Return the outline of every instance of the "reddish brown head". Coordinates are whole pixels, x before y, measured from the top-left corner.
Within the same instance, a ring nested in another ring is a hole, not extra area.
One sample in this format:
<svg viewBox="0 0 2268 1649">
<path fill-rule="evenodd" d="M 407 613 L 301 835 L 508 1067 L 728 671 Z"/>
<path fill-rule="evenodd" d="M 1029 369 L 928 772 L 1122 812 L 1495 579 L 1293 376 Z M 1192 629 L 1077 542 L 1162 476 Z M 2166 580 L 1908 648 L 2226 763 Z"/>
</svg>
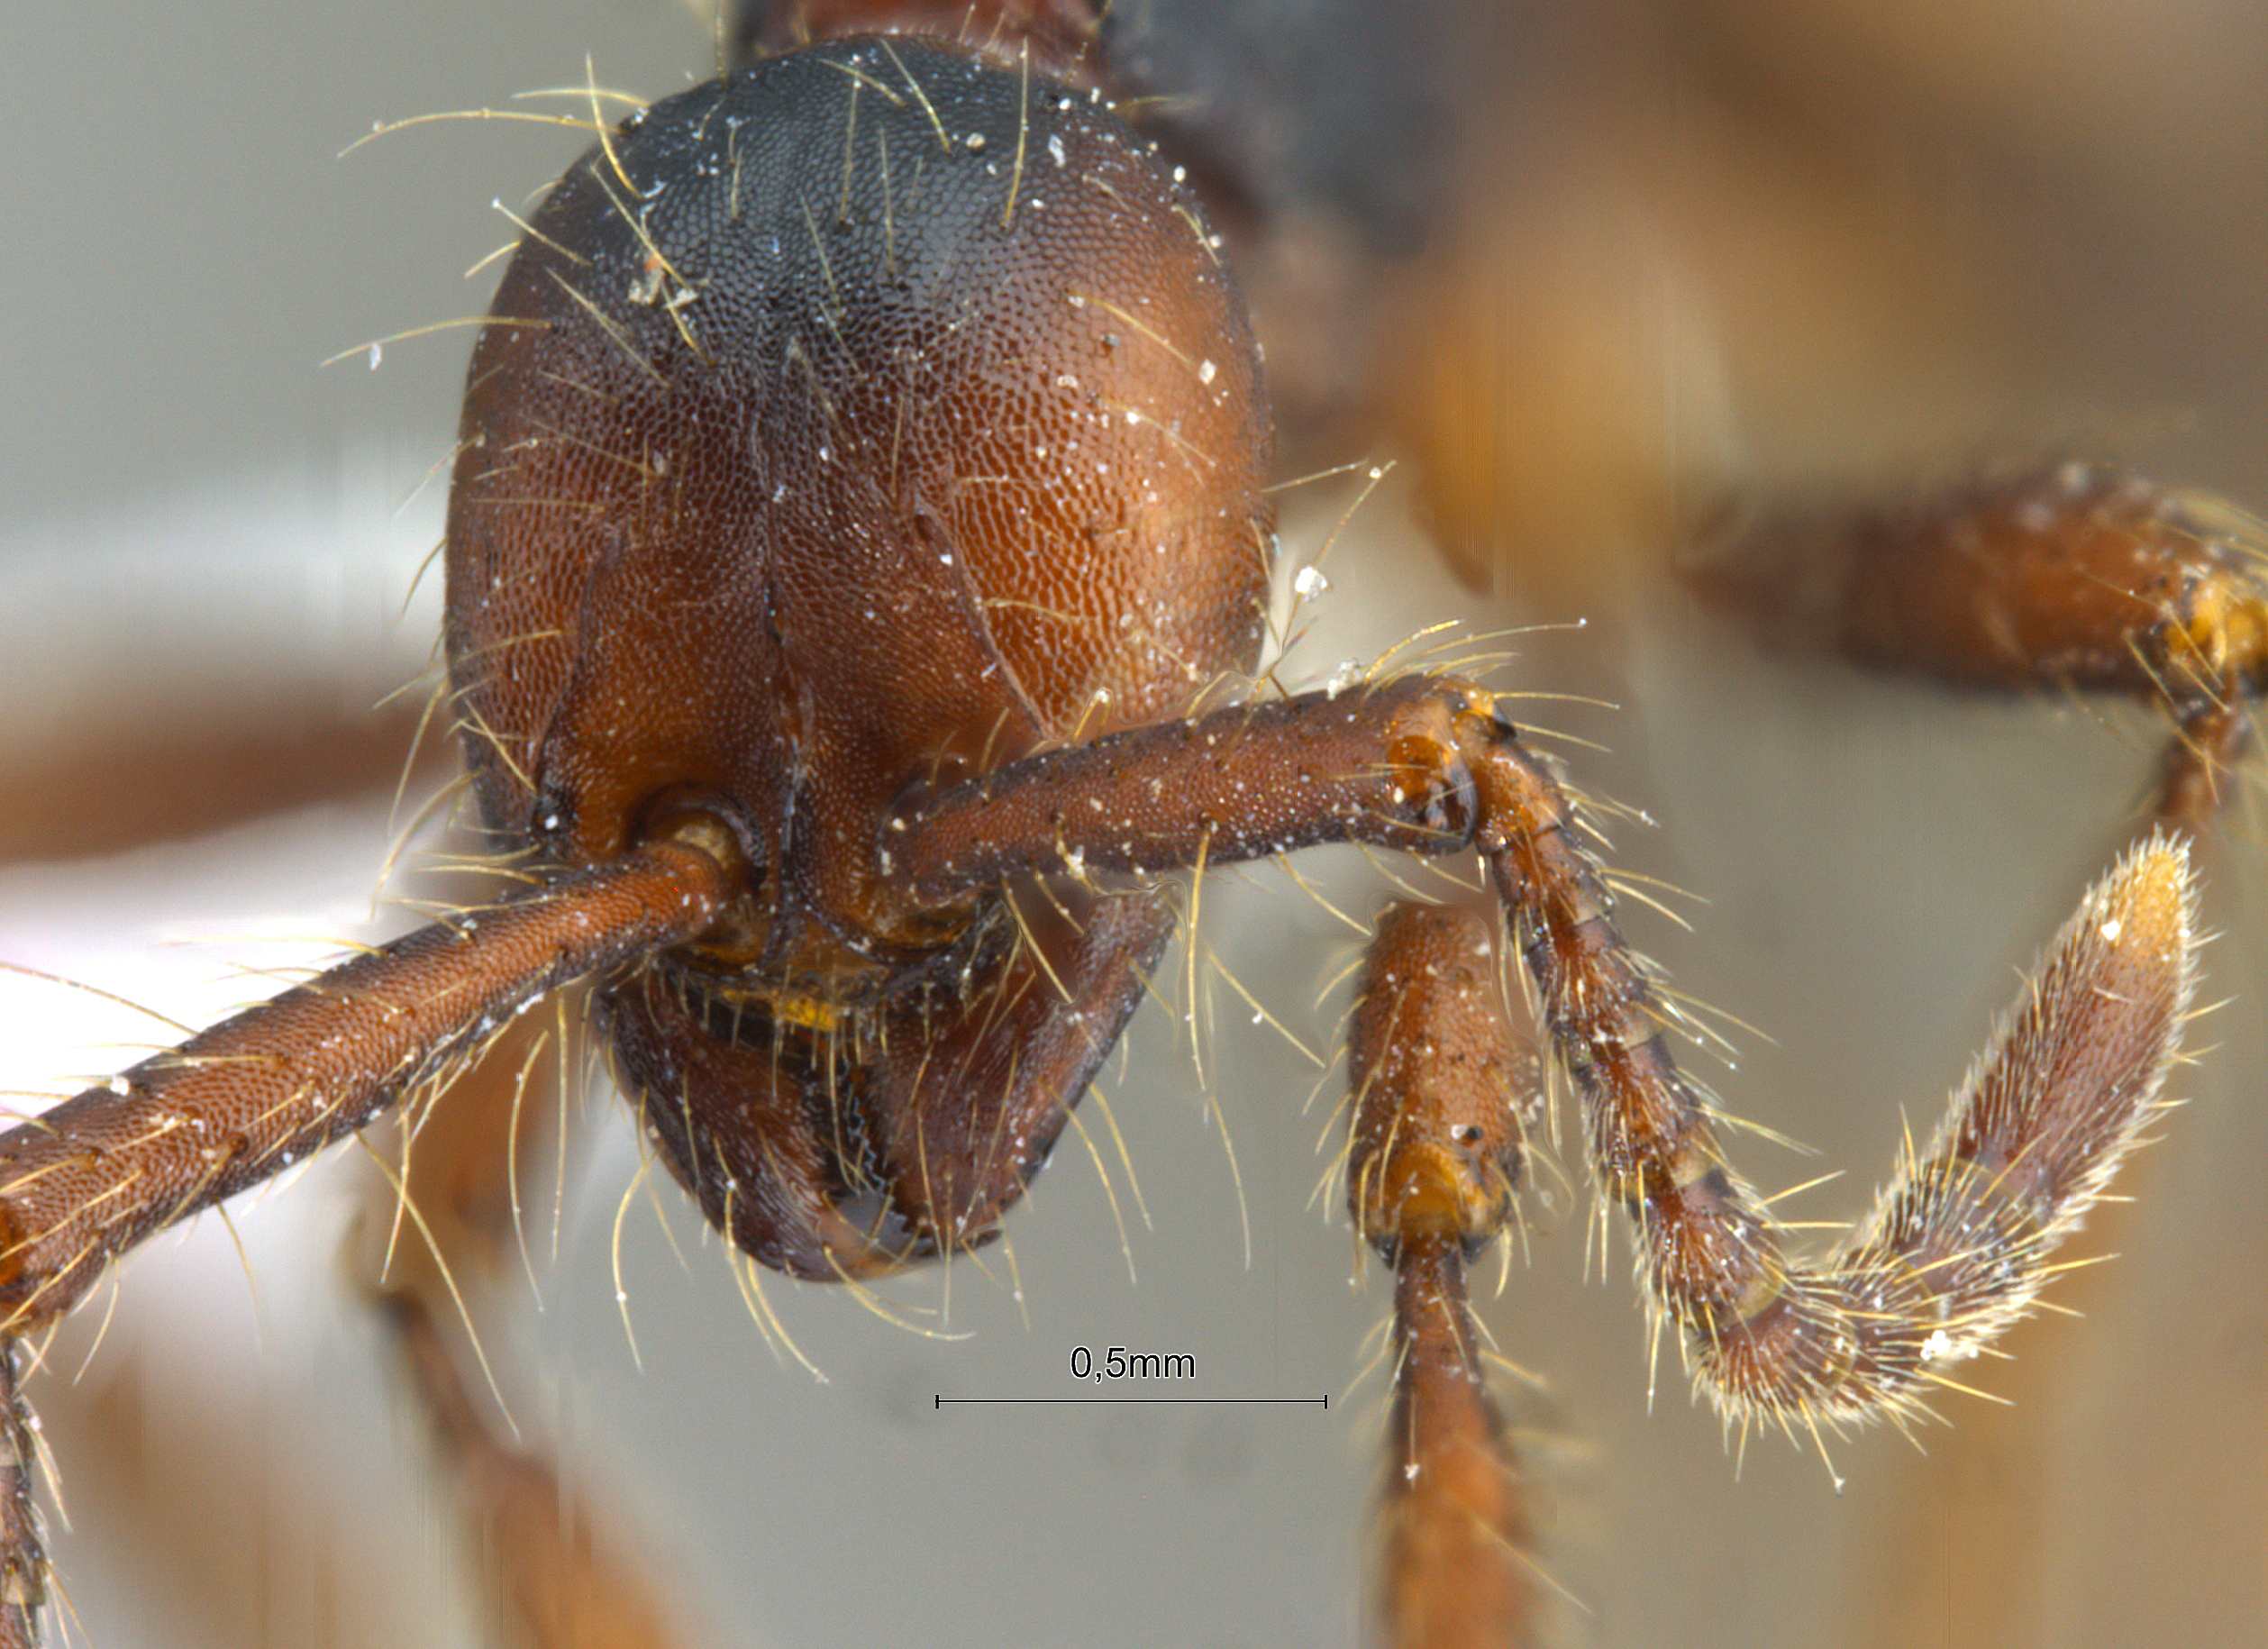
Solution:
<svg viewBox="0 0 2268 1649">
<path fill-rule="evenodd" d="M 997 912 L 917 909 L 888 866 L 883 821 L 910 792 L 1059 743 L 1180 714 L 1202 688 L 1255 662 L 1270 551 L 1269 427 L 1252 333 L 1194 197 L 1099 97 L 938 42 L 868 37 L 782 55 L 658 105 L 611 132 L 552 189 L 505 278 L 473 360 L 450 510 L 447 642 L 482 807 L 490 827 L 569 863 L 600 861 L 691 813 L 731 833 L 749 865 L 746 898 L 699 958 L 673 964 L 692 990 L 623 1045 L 641 1081 L 681 1105 L 690 1067 L 706 1064 L 719 1116 L 748 1109 L 742 1063 L 825 1083 L 833 1125 L 875 1005 L 899 1000 L 940 955 L 966 977 Z"/>
</svg>

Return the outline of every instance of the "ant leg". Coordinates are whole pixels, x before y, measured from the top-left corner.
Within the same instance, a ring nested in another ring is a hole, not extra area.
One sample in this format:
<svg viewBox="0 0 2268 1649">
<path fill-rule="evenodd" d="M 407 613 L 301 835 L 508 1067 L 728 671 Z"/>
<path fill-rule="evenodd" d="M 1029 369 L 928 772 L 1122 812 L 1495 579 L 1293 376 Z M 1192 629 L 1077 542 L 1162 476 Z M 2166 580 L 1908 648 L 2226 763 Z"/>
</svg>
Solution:
<svg viewBox="0 0 2268 1649">
<path fill-rule="evenodd" d="M 569 1649 L 584 1645 L 638 1645 L 640 1649 L 665 1649 L 687 1642 L 636 1561 L 614 1540 L 588 1498 L 564 1483 L 556 1469 L 539 1453 L 506 1444 L 486 1420 L 424 1297 L 412 1289 L 391 1289 L 381 1297 L 412 1378 L 451 1461 L 496 1617 L 515 1619 L 533 1649 Z"/>
<path fill-rule="evenodd" d="M 74 859 L 116 852 L 226 828 L 270 813 L 380 791 L 395 783 L 416 727 L 415 711 L 324 715 L 324 707 L 340 697 L 336 685 L 288 681 L 269 688 L 274 705 L 290 706 L 265 718 L 200 707 L 201 688 L 185 685 L 137 703 L 132 713 L 112 708 L 16 728 L 1 758 L 15 796 L 38 798 L 38 805 L 0 810 L 0 863 Z"/>
<path fill-rule="evenodd" d="M 2215 689 L 2179 711 L 2175 735 L 2163 758 L 2154 816 L 2165 828 L 2194 836 L 2210 824 L 2225 803 L 2224 787 L 2227 777 L 2254 742 L 2257 686 L 2232 674 Z"/>
<path fill-rule="evenodd" d="M 1921 507 L 1866 517 L 1830 529 L 1778 526 L 1693 575 L 1698 585 L 1749 615 L 1776 640 L 1817 641 L 1866 663 L 2002 690 L 2045 684 L 2118 692 L 2165 704 L 2177 724 L 2153 811 L 2157 824 L 2194 833 L 2219 810 L 2227 772 L 2252 738 L 2254 700 L 2268 684 L 2268 569 L 2258 542 L 2260 527 L 2206 496 L 2166 489 L 2117 471 L 2076 463 L 1963 490 Z"/>
<path fill-rule="evenodd" d="M 1061 858 L 1125 870 L 1251 857 L 1327 840 L 1356 840 L 1433 852 L 1477 844 L 1509 915 L 1559 1059 L 1584 1101 L 1595 1172 L 1639 1227 L 1642 1273 L 1658 1306 L 1681 1325 L 1697 1376 L 1729 1411 L 1782 1426 L 1915 1413 L 1927 1387 L 1955 1385 L 1931 1365 L 1968 1357 L 2028 1308 L 2053 1271 L 2046 1257 L 2092 1205 L 2149 1116 L 2177 1047 L 2192 984 L 2193 894 L 2185 847 L 2160 836 L 2132 852 L 2087 897 L 1928 1151 L 1904 1150 L 1897 1180 L 1860 1241 L 1823 1266 L 1793 1262 L 1764 1204 L 1726 1165 L 1711 1096 L 1678 1069 L 1667 1039 L 1681 1017 L 1616 927 L 1613 897 L 1579 832 L 1578 805 L 1498 715 L 1492 696 L 1466 683 L 1410 679 L 1348 698 L 1313 694 L 1033 756 L 936 796 L 885 830 L 917 888 L 935 901 Z"/>
<path fill-rule="evenodd" d="M 1516 1462 L 1503 1419 L 1489 1395 L 1466 1280 L 1470 1261 L 1507 1232 L 1539 1085 L 1506 1016 L 1489 924 L 1468 911 L 1398 904 L 1380 920 L 1349 1045 L 1349 1080 L 1354 1093 L 1347 1165 L 1349 1206 L 1356 1227 L 1394 1270 L 1396 1368 L 1389 1471 L 1384 1483 L 1382 1617 L 1392 1643 L 1449 1648 L 1517 1641 L 1534 1627 L 1533 1567 Z"/>
<path fill-rule="evenodd" d="M 1813 524 L 1810 532 L 1767 526 L 1701 579 L 1780 636 L 1832 645 L 1869 663 L 2002 690 L 2042 683 L 2102 688 L 2164 705 L 2171 729 L 2149 806 L 2150 822 L 2195 838 L 2209 828 L 2236 787 L 2232 778 L 2252 737 L 2264 669 L 2260 526 L 2209 497 L 2163 489 L 2114 472 L 2072 465 L 1972 487 L 1897 512 Z M 2039 1470 L 2037 1435 L 2016 1421 L 2071 1397 L 2075 1364 L 2061 1358 L 2024 1358 L 1995 1389 L 2018 1407 L 1981 1417 L 1964 1442 L 1964 1455 L 1979 1480 L 2018 1482 Z M 1965 1520 L 1972 1570 L 2011 1577 L 1981 1608 L 2015 1609 L 2044 1536 L 2036 1523 L 1975 1513 Z M 1933 1551 L 1948 1536 L 1939 1508 L 1917 1503 L 1908 1516 Z M 1997 1631 L 1988 1612 L 1974 1628 L 1981 1639 L 2011 1636 L 2007 1615 Z M 2127 1246 L 2115 1227 L 2098 1239 L 2111 1248 Z"/>
<path fill-rule="evenodd" d="M 688 1642 L 624 1527 L 621 1507 L 599 1502 L 535 1445 L 503 1437 L 478 1381 L 468 1379 L 471 1320 L 516 1283 L 529 1241 L 522 1224 L 521 1192 L 539 1165 L 531 1157 L 567 1150 L 564 1093 L 572 1060 L 563 1044 L 570 1012 L 562 998 L 560 1012 L 524 1015 L 495 1039 L 474 1069 L 447 1089 L 405 1107 L 400 1179 L 367 1197 L 366 1231 L 390 1246 L 370 1298 L 393 1333 L 409 1387 L 432 1423 L 442 1470 L 462 1517 L 465 1556 L 485 1599 L 487 1619 L 514 1622 L 532 1649 L 612 1644 L 667 1648 Z M 416 1210 L 417 1234 L 402 1231 L 407 1209 Z M 379 1271 L 376 1240 L 370 1242 L 369 1275 Z M 523 1287 L 534 1288 L 533 1262 Z"/>
</svg>

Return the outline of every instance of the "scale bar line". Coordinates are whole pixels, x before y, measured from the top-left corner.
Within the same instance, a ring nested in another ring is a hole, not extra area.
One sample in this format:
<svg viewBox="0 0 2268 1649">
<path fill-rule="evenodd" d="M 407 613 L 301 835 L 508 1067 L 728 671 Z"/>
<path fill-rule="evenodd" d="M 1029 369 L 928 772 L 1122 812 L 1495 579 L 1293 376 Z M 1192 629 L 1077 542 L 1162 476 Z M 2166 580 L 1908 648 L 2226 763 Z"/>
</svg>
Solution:
<svg viewBox="0 0 2268 1649">
<path fill-rule="evenodd" d="M 1292 1397 L 1200 1397 L 1188 1396 L 1135 1397 L 1079 1396 L 1016 1397 L 951 1397 L 934 1393 L 934 1407 L 940 1409 L 946 1406 L 1003 1405 L 1081 1405 L 1102 1404 L 1132 1405 L 1204 1404 L 1280 1406 L 1309 1406 L 1327 1409 L 1330 1402 L 1328 1393 L 1317 1398 Z"/>
</svg>

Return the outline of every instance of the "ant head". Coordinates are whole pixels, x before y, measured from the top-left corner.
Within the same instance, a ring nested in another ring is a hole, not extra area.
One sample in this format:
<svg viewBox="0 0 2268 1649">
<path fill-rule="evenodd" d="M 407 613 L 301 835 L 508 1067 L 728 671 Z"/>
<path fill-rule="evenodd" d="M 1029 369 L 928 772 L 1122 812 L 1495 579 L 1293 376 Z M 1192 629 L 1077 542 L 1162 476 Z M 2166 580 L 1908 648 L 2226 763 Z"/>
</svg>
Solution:
<svg viewBox="0 0 2268 1649">
<path fill-rule="evenodd" d="M 450 505 L 446 642 L 478 791 L 490 828 L 568 864 L 606 861 L 656 833 L 700 834 L 745 871 L 741 908 L 678 965 L 731 999 L 646 1061 L 677 1075 L 778 1036 L 852 1045 L 854 1016 L 925 978 L 1003 968 L 997 897 L 944 912 L 922 908 L 891 863 L 888 824 L 915 791 L 980 772 L 1040 747 L 1173 717 L 1256 663 L 1269 567 L 1271 432 L 1254 337 L 1205 216 L 1180 177 L 1097 95 L 940 41 L 878 36 L 824 42 L 691 89 L 607 130 L 534 212 L 474 352 Z M 718 1070 L 720 1094 L 747 1075 Z"/>
</svg>

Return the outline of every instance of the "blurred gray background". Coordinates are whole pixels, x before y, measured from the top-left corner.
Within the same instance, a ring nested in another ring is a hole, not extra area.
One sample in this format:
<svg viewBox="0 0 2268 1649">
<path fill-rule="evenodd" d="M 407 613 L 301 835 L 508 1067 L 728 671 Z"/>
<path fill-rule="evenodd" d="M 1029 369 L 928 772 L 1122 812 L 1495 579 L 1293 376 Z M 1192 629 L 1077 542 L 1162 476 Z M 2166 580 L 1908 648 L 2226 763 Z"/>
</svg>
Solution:
<svg viewBox="0 0 2268 1649">
<path fill-rule="evenodd" d="M 1411 456 L 1462 418 L 1494 485 L 1480 527 L 1401 469 L 1348 530 L 1289 675 L 1310 679 L 1452 614 L 1476 630 L 1585 616 L 1589 629 L 1524 638 L 1507 680 L 1623 705 L 1542 709 L 1589 781 L 1662 822 L 1619 833 L 1624 861 L 1705 896 L 1690 936 L 1639 916 L 1636 936 L 1691 990 L 1771 1032 L 1717 1080 L 1734 1108 L 1819 1149 L 1818 1161 L 1739 1141 L 1747 1170 L 1768 1187 L 1850 1170 L 1794 1207 L 1811 1219 L 1854 1217 L 1907 1114 L 1926 1126 L 2026 962 L 2119 843 L 2154 767 L 2157 724 L 2145 710 L 1972 700 L 1754 649 L 1669 579 L 1674 542 L 1726 497 L 1899 485 L 2077 445 L 2267 507 L 2268 17 L 2237 1 L 1960 6 L 1705 3 L 1489 10 L 1467 80 L 1442 68 L 1451 208 L 1384 267 L 1330 211 L 1294 212 L 1252 260 L 1255 300 L 1298 424 L 1287 463 Z M 468 333 L 446 332 L 319 370 L 360 341 L 482 310 L 502 216 L 581 150 L 582 133 L 506 123 L 418 127 L 333 159 L 376 120 L 485 106 L 585 78 L 659 97 L 712 70 L 707 24 L 668 0 L 377 7 L 14 8 L 0 194 L 0 959 L 82 977 L 196 1021 L 366 920 L 407 724 L 364 709 L 426 661 L 433 590 L 397 615 L 434 535 Z M 1218 984 L 1206 1076 L 1224 1105 L 1251 1217 L 1249 1267 L 1228 1162 L 1169 1015 L 1147 1013 L 1112 1093 L 1156 1228 L 1134 1221 L 1132 1283 L 1101 1185 L 1072 1141 L 1011 1226 L 1025 1298 L 956 1265 L 948 1344 L 915 1337 L 824 1289 L 770 1291 L 826 1387 L 768 1354 L 695 1216 L 663 1186 L 685 1271 L 642 1199 L 624 1226 L 641 1371 L 623 1340 L 608 1249 L 636 1147 L 603 1094 L 571 1166 L 561 1255 L 480 1308 L 513 1406 L 681 1608 L 688 1644 L 1343 1644 L 1358 1636 L 1380 1386 L 1348 1390 L 1388 1297 L 1314 1187 L 1332 1086 L 1301 1116 L 1316 1072 Z M 1553 1624 L 1566 1642 L 1964 1644 L 2245 1641 L 2268 1626 L 2263 1034 L 2268 857 L 2252 795 L 2207 855 L 2211 1055 L 2082 1252 L 2118 1251 L 1983 1370 L 2015 1408 L 1958 1402 L 1923 1456 L 1888 1435 L 1838 1444 L 1839 1498 L 1817 1459 L 1759 1442 L 1741 1471 L 1669 1369 L 1653 1416 L 1624 1240 L 1585 1269 L 1584 1198 L 1531 1208 L 1535 1252 L 1483 1311 L 1505 1353 L 1550 1382 L 1518 1403 L 1544 1563 L 1580 1604 Z M 378 1171 L 351 1152 L 238 1212 L 258 1299 L 216 1220 L 137 1257 L 97 1355 L 102 1298 L 66 1328 L 35 1389 L 74 1525 L 56 1544 L 74 1607 L 98 1645 L 482 1644 L 479 1565 L 424 1423 L 336 1256 Z M 1352 936 L 1270 870 L 1207 887 L 1207 940 L 1306 1043 L 1328 1045 Z M 1194 1353 L 1201 1395 L 1333 1395 L 1309 1408 L 933 1408 L 933 1394 L 1065 1396 L 1078 1344 Z M 0 979 L 8 1088 L 62 1092 L 151 1033 L 52 987 Z M 1289 550 L 1308 556 L 1353 498 L 1345 481 L 1287 495 Z M 1356 910 L 1391 891 L 1359 857 L 1320 855 L 1313 875 Z M 942 1303 L 935 1275 L 892 1290 L 899 1310 Z M 1464 372 L 1427 377 L 1434 320 Z M 1381 127 L 1380 166 L 1423 171 Z M 1307 415 L 1353 379 L 1355 412 Z M 1465 595 L 1444 551 L 1492 588 Z"/>
</svg>

